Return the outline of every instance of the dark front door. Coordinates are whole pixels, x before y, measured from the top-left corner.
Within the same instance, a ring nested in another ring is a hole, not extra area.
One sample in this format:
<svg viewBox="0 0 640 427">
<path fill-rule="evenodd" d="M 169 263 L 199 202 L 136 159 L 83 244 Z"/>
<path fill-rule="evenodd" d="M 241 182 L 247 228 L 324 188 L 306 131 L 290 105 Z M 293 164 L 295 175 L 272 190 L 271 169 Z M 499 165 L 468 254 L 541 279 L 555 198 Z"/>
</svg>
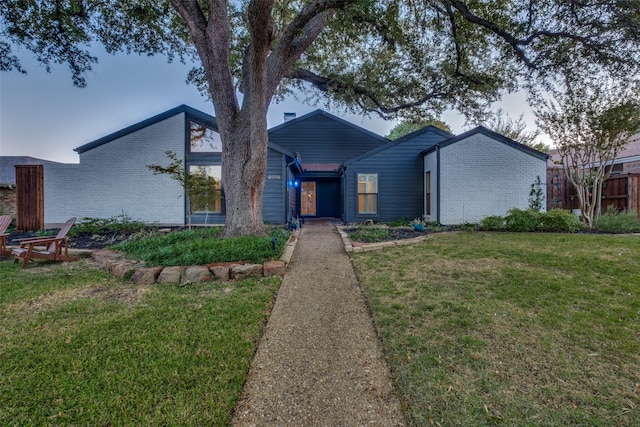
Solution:
<svg viewBox="0 0 640 427">
<path fill-rule="evenodd" d="M 340 183 L 339 179 L 319 179 L 312 181 L 301 181 L 299 213 L 301 216 L 314 217 L 340 217 L 341 212 Z"/>
<path fill-rule="evenodd" d="M 341 212 L 340 205 L 340 181 L 331 180 L 333 181 L 318 182 L 317 217 L 339 217 Z"/>
</svg>

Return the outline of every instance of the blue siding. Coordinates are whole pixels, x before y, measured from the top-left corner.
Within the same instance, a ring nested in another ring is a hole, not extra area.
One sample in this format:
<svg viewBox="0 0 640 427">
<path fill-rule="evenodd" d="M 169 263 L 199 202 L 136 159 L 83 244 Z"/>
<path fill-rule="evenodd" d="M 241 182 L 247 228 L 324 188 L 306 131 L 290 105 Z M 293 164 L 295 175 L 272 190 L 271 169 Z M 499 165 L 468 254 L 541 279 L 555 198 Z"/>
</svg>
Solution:
<svg viewBox="0 0 640 427">
<path fill-rule="evenodd" d="M 423 187 L 424 183 L 423 172 L 423 158 L 421 152 L 446 139 L 448 134 L 434 130 L 433 131 L 419 132 L 408 138 L 404 138 L 372 153 L 358 158 L 346 163 L 345 182 L 345 222 L 359 222 L 370 219 L 386 222 L 401 218 L 411 219 L 422 216 L 423 210 Z M 357 214 L 357 177 L 358 173 L 378 174 L 378 213 L 374 215 Z"/>
<path fill-rule="evenodd" d="M 263 217 L 265 222 L 278 224 L 282 224 L 286 222 L 287 205 L 287 181 L 288 175 L 286 169 L 286 160 L 285 155 L 273 149 L 269 149 L 267 153 L 267 165 L 266 178 L 263 199 Z"/>
<path fill-rule="evenodd" d="M 314 163 L 340 163 L 388 143 L 386 139 L 372 133 L 322 111 L 317 111 L 291 121 L 272 129 L 269 134 L 270 140 L 295 152 L 299 153 L 303 164 Z"/>
</svg>

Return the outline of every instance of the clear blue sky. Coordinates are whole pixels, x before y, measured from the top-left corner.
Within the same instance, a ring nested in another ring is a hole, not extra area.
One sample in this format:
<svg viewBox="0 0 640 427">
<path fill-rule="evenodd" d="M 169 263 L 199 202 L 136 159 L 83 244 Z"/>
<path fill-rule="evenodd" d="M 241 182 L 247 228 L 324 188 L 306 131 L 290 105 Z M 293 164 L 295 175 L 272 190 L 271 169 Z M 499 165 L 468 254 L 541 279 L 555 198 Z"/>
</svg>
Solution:
<svg viewBox="0 0 640 427">
<path fill-rule="evenodd" d="M 24 75 L 17 72 L 0 72 L 0 155 L 22 155 L 68 163 L 78 163 L 78 155 L 72 150 L 75 148 L 181 104 L 185 104 L 215 116 L 211 103 L 201 96 L 194 86 L 185 84 L 187 72 L 192 67 L 176 62 L 168 64 L 165 58 L 122 54 L 113 56 L 98 52 L 99 62 L 88 76 L 86 88 L 73 87 L 68 67 L 56 64 L 50 74 L 26 52 L 21 52 L 21 61 L 28 74 Z M 283 103 L 271 105 L 268 116 L 269 128 L 281 123 L 284 112 L 294 112 L 299 116 L 324 106 L 305 105 L 290 98 Z M 330 112 L 378 134 L 385 135 L 398 122 L 386 122 L 374 116 L 366 118 L 345 114 L 341 111 Z M 512 97 L 508 104 L 502 106 L 514 119 L 528 110 L 521 100 Z M 464 123 L 451 113 L 442 117 L 457 133 L 462 132 Z M 526 115 L 532 126 L 534 121 Z"/>
</svg>

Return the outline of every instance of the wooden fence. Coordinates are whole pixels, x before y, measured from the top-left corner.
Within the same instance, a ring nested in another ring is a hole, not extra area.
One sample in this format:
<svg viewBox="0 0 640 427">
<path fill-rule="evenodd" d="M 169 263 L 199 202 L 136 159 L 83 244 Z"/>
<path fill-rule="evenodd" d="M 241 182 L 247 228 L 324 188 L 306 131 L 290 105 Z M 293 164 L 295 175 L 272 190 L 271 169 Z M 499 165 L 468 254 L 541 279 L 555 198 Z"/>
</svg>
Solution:
<svg viewBox="0 0 640 427">
<path fill-rule="evenodd" d="M 636 173 L 610 176 L 605 182 L 603 189 L 603 200 L 602 207 L 604 211 L 609 206 L 613 206 L 619 210 L 630 210 L 635 212 L 637 217 L 640 219 L 640 174 Z M 557 168 L 549 168 L 547 171 L 547 210 L 556 208 L 569 209 L 574 209 L 578 208 L 573 189 L 571 184 L 564 173 L 563 169 Z"/>
<path fill-rule="evenodd" d="M 32 231 L 44 229 L 44 190 L 43 165 L 15 165 L 16 179 L 16 229 L 23 231 Z"/>
</svg>

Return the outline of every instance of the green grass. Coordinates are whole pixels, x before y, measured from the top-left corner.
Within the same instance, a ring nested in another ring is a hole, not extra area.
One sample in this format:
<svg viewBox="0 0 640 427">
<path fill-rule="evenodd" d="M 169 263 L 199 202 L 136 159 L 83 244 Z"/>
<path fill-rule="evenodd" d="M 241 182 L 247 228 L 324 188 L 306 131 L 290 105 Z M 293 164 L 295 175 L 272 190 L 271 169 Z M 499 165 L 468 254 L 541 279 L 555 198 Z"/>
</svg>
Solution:
<svg viewBox="0 0 640 427">
<path fill-rule="evenodd" d="M 76 263 L 51 264 L 25 270 L 8 262 L 0 262 L 0 416 L 0 425 L 123 425 L 178 425 L 182 426 L 227 425 L 243 386 L 256 345 L 273 302 L 280 279 L 248 280 L 223 285 L 214 282 L 185 286 L 172 285 L 139 286 L 121 281 L 81 261 Z"/>
<path fill-rule="evenodd" d="M 499 425 L 518 426 L 543 425 L 640 426 L 640 239 L 635 236 L 606 236 L 598 235 L 461 232 L 435 235 L 418 245 L 353 255 L 356 269 L 368 298 L 398 392 L 411 425 L 467 426 Z"/>
<path fill-rule="evenodd" d="M 252 237 L 244 237 L 220 239 L 221 228 L 201 228 L 193 230 L 169 233 L 164 235 L 154 234 L 140 236 L 140 238 L 116 245 L 112 248 L 125 252 L 128 256 L 143 260 L 149 265 L 167 266 L 186 265 L 202 265 L 216 262 L 249 261 L 258 263 L 278 257 L 281 253 L 285 245 L 289 235 L 287 230 L 279 228 L 272 229 L 269 236 L 260 238 Z M 272 238 L 276 238 L 276 251 L 272 249 Z"/>
</svg>

